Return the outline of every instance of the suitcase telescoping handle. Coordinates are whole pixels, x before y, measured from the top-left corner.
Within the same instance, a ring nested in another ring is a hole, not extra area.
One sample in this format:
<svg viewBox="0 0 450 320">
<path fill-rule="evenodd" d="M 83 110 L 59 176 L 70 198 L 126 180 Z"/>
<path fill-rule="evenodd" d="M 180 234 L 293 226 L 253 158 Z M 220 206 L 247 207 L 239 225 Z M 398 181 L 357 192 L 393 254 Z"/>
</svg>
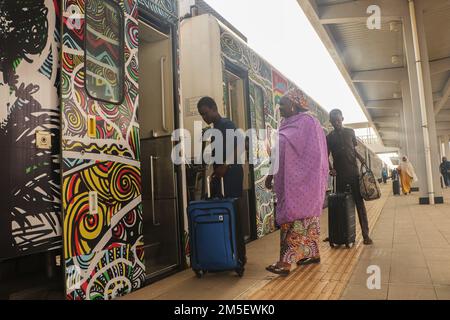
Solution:
<svg viewBox="0 0 450 320">
<path fill-rule="evenodd" d="M 207 178 L 207 194 L 209 200 L 211 198 L 210 181 L 211 179 L 209 175 Z M 222 195 L 225 199 L 224 183 L 224 179 L 222 176 L 221 181 L 221 187 Z"/>
<path fill-rule="evenodd" d="M 333 193 L 335 194 L 337 193 L 336 178 L 337 177 L 333 176 Z"/>
<path fill-rule="evenodd" d="M 336 194 L 337 192 L 337 185 L 336 178 L 337 177 L 333 176 L 333 193 Z"/>
</svg>

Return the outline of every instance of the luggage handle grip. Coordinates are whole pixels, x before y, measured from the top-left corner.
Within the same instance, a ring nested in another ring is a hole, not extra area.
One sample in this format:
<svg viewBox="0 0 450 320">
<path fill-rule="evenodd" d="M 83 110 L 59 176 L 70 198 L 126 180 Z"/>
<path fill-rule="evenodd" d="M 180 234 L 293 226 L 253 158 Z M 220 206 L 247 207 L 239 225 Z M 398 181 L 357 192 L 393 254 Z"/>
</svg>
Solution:
<svg viewBox="0 0 450 320">
<path fill-rule="evenodd" d="M 337 180 L 335 176 L 333 178 L 333 193 L 336 194 L 337 192 L 337 184 L 336 180 Z"/>
<path fill-rule="evenodd" d="M 207 193 L 208 199 L 211 199 L 210 181 L 211 180 L 210 176 L 207 176 Z M 224 179 L 222 176 L 221 181 L 221 189 L 223 198 L 225 198 L 224 180 Z"/>
</svg>

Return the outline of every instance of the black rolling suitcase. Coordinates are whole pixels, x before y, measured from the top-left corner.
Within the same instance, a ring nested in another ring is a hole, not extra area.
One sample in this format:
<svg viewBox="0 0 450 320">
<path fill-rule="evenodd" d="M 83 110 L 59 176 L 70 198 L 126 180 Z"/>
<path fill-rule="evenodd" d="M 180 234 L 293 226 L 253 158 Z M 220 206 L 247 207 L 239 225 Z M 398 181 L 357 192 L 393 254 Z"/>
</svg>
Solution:
<svg viewBox="0 0 450 320">
<path fill-rule="evenodd" d="M 400 195 L 400 184 L 399 180 L 394 180 L 393 183 L 393 194 L 396 195 Z"/>
<path fill-rule="evenodd" d="M 335 247 L 337 245 L 346 245 L 347 248 L 351 248 L 354 244 L 356 239 L 356 228 L 355 205 L 351 192 L 351 190 L 344 193 L 336 193 L 336 186 L 334 186 L 334 192 L 329 195 L 328 200 L 328 222 L 329 242 L 331 247 Z"/>
</svg>

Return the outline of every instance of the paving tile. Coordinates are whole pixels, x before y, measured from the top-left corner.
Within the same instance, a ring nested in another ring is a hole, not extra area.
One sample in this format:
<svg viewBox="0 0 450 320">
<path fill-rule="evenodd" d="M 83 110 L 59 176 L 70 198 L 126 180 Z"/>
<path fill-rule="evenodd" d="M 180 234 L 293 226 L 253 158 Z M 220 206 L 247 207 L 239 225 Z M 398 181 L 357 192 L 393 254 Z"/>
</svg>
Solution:
<svg viewBox="0 0 450 320">
<path fill-rule="evenodd" d="M 416 245 L 414 244 L 420 245 L 420 243 L 418 237 L 414 235 L 415 236 L 409 236 L 411 235 L 406 236 L 400 235 L 394 235 L 393 242 L 395 244 L 401 244 Z"/>
<path fill-rule="evenodd" d="M 368 286 L 361 285 L 350 284 L 345 290 L 342 296 L 341 295 L 341 300 L 386 300 L 388 293 L 388 285 L 382 285 L 379 291 L 378 289 L 371 290 L 366 287 Z"/>
<path fill-rule="evenodd" d="M 423 249 L 434 248 L 446 248 L 449 246 L 447 241 L 441 240 L 442 241 L 425 240 L 420 242 Z"/>
<path fill-rule="evenodd" d="M 424 255 L 427 260 L 440 261 L 445 261 L 450 263 L 450 247 L 446 247 L 448 248 L 429 248 L 425 250 L 422 251 Z"/>
<path fill-rule="evenodd" d="M 431 277 L 432 280 L 435 285 L 450 285 L 450 268 L 447 262 L 439 261 L 428 260 L 427 262 Z"/>
<path fill-rule="evenodd" d="M 397 266 L 401 268 L 416 267 L 421 267 L 426 268 L 427 266 L 426 260 L 424 256 L 423 257 L 422 252 L 418 252 L 417 254 L 410 252 L 395 251 L 392 255 L 391 265 L 393 266 Z"/>
<path fill-rule="evenodd" d="M 407 244 L 401 243 L 394 243 L 392 249 L 393 247 L 393 252 L 409 252 L 412 254 L 417 254 L 422 253 L 423 255 L 423 251 L 422 248 L 418 242 L 416 243 L 410 244 L 412 243 Z"/>
<path fill-rule="evenodd" d="M 420 267 L 412 267 L 404 266 L 406 267 L 398 266 L 392 266 L 390 274 L 389 284 L 409 284 L 432 285 L 431 277 L 428 268 Z"/>
<path fill-rule="evenodd" d="M 437 300 L 437 296 L 435 290 L 433 286 L 422 286 L 402 285 L 390 284 L 388 292 L 388 300 Z"/>
<path fill-rule="evenodd" d="M 380 240 L 376 239 L 374 240 L 373 241 L 373 245 L 365 247 L 366 248 L 392 248 L 393 246 L 393 240 L 388 240 L 384 239 Z"/>
<path fill-rule="evenodd" d="M 390 260 L 392 255 L 392 249 L 390 248 L 381 248 L 372 247 L 368 248 L 364 248 L 359 258 L 361 260 L 382 259 Z"/>
<path fill-rule="evenodd" d="M 450 300 L 450 286 L 435 286 L 435 290 L 437 295 L 437 299 L 442 300 Z"/>
</svg>

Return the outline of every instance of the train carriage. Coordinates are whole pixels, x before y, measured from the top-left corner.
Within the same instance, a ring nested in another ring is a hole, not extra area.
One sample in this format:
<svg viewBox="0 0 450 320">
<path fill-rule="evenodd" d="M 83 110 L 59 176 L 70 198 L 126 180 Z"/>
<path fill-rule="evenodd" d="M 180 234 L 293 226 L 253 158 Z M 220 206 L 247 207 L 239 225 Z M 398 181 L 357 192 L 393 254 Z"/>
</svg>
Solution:
<svg viewBox="0 0 450 320">
<path fill-rule="evenodd" d="M 19 0 L 15 1 L 0 1 L 0 31 L 0 98 L 1 108 L 0 143 L 5 152 L 1 160 L 2 176 L 0 210 L 0 279 L 3 283 L 0 294 L 10 297 L 13 291 L 19 297 L 26 297 L 17 283 L 37 282 L 48 283 L 47 276 L 55 280 L 58 290 L 65 291 L 66 299 L 111 299 L 137 289 L 160 276 L 181 268 L 184 264 L 181 253 L 182 241 L 179 232 L 181 170 L 169 161 L 172 147 L 171 134 L 178 125 L 179 80 L 178 63 L 178 3 L 172 0 Z M 65 282 L 61 284 L 59 273 L 65 273 Z"/>
</svg>

